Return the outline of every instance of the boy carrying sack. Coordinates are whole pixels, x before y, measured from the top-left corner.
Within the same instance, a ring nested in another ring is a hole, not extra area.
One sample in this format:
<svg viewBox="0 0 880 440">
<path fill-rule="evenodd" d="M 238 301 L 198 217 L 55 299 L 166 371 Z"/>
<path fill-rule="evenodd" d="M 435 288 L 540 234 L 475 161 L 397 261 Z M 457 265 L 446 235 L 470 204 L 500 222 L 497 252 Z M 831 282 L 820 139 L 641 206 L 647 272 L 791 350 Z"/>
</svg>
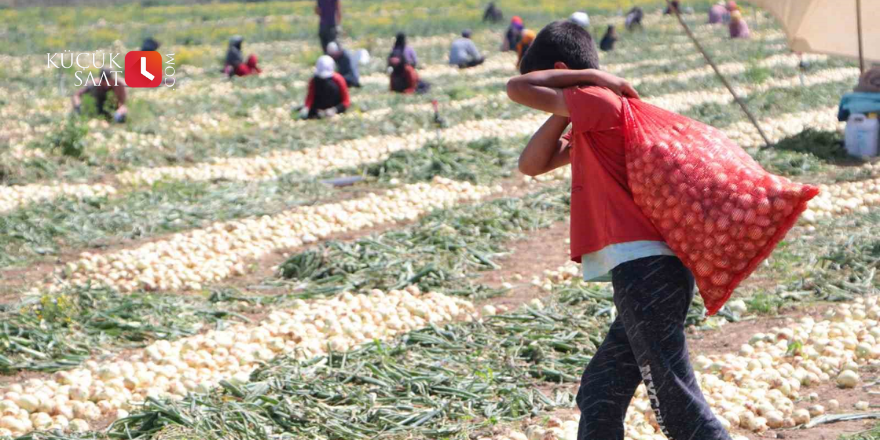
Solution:
<svg viewBox="0 0 880 440">
<path fill-rule="evenodd" d="M 542 29 L 519 65 L 522 75 L 508 81 L 508 96 L 515 102 L 553 114 L 529 141 L 519 160 L 520 171 L 532 177 L 571 163 L 571 256 L 582 265 L 586 281 L 611 273 L 617 315 L 603 344 L 586 367 L 576 399 L 581 413 L 578 440 L 624 440 L 624 415 L 639 382 L 644 381 L 658 424 L 669 439 L 727 440 L 731 438 L 711 411 L 700 389 L 689 360 L 684 324 L 697 284 L 710 313 L 716 313 L 739 282 L 750 274 L 791 227 L 818 190 L 767 174 L 746 153 L 713 128 L 643 103 L 629 82 L 599 70 L 598 58 L 591 35 L 583 27 L 560 20 Z"/>
</svg>

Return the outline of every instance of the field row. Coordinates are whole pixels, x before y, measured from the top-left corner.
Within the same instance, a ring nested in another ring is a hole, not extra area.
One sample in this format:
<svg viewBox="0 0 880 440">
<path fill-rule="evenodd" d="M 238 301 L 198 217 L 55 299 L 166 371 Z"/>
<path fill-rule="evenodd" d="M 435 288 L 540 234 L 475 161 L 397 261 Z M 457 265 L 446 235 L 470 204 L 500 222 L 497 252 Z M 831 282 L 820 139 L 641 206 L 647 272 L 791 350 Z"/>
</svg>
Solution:
<svg viewBox="0 0 880 440">
<path fill-rule="evenodd" d="M 203 163 L 197 166 L 153 168 L 119 174 L 119 181 L 126 184 L 152 183 L 163 178 L 206 180 L 221 178 L 241 179 L 272 178 L 298 169 L 312 174 L 327 169 L 354 165 L 375 160 L 390 152 L 403 148 L 415 148 L 431 135 L 428 130 L 421 130 L 411 135 L 369 137 L 330 146 L 289 152 L 274 152 L 268 155 L 245 158 L 218 159 L 211 163 Z M 803 78 L 797 76 L 788 78 L 772 79 L 759 86 L 740 89 L 741 93 L 757 94 L 773 90 L 796 88 L 803 84 L 810 86 L 847 81 L 858 74 L 853 68 L 835 68 L 816 72 Z M 645 98 L 648 102 L 676 111 L 684 111 L 697 106 L 709 104 L 726 104 L 733 101 L 725 89 L 711 89 L 702 91 L 677 93 Z M 531 127 L 532 116 L 517 121 L 485 120 L 473 128 L 465 124 L 444 130 L 444 135 L 473 136 L 471 129 L 489 129 L 489 135 L 508 132 L 505 127 L 526 123 L 521 127 Z M 26 186 L 10 190 L 7 199 L 34 200 L 27 194 L 34 194 L 42 199 L 50 188 Z M 272 126 L 291 122 L 282 108 L 281 113 L 254 112 L 255 119 Z M 499 98 L 497 94 L 457 102 L 453 102 L 452 111 L 467 107 L 476 107 Z M 426 104 L 409 105 L 404 111 L 422 112 L 430 107 Z M 731 133 L 745 129 L 745 124 L 737 124 Z M 375 145 L 387 145 L 387 151 L 376 151 Z M 492 123 L 499 123 L 499 130 L 491 130 Z M 366 113 L 356 118 L 366 118 L 371 113 Z M 385 116 L 387 110 L 375 112 Z M 14 197 L 14 192 L 20 193 L 21 197 Z M 754 142 L 745 142 L 747 146 Z"/>
</svg>

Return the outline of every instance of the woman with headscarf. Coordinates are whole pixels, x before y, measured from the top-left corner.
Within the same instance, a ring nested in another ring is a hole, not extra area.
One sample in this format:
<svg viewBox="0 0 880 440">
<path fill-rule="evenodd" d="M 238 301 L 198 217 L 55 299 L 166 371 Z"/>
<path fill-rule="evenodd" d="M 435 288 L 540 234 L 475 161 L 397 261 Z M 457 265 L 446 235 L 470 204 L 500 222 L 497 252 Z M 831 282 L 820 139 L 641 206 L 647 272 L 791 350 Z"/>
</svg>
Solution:
<svg viewBox="0 0 880 440">
<path fill-rule="evenodd" d="M 574 23 L 581 27 L 585 28 L 589 28 L 590 22 L 589 16 L 586 12 L 580 11 L 573 13 L 568 20 Z"/>
<path fill-rule="evenodd" d="M 642 22 L 644 15 L 644 13 L 641 7 L 636 6 L 631 9 L 627 14 L 625 20 L 625 26 L 628 31 L 633 31 L 637 28 L 641 30 L 643 27 Z"/>
<path fill-rule="evenodd" d="M 424 93 L 428 91 L 430 87 L 427 83 L 421 81 L 414 67 L 408 64 L 404 58 L 396 56 L 389 57 L 390 75 L 390 90 L 393 92 L 406 94 L 419 93 Z"/>
<path fill-rule="evenodd" d="M 391 52 L 388 57 L 390 67 L 390 59 L 393 57 L 397 57 L 403 59 L 406 63 L 414 68 L 419 64 L 415 50 L 407 44 L 406 36 L 403 32 L 399 32 L 396 36 L 395 42 Z"/>
<path fill-rule="evenodd" d="M 506 36 L 504 44 L 502 46 L 502 51 L 506 50 L 507 45 L 517 53 L 517 60 L 516 64 L 518 67 L 524 55 L 536 38 L 536 32 L 525 28 L 522 19 L 516 15 L 512 20 Z"/>
<path fill-rule="evenodd" d="M 513 16 L 501 46 L 501 51 L 504 52 L 514 50 L 520 39 L 521 39 L 524 28 L 522 19 L 518 16 Z"/>
<path fill-rule="evenodd" d="M 722 24 L 728 21 L 729 12 L 723 1 L 719 1 L 718 3 L 710 7 L 708 14 L 708 24 Z"/>
<path fill-rule="evenodd" d="M 748 25 L 744 18 L 743 19 L 742 14 L 739 10 L 735 10 L 730 14 L 731 18 L 729 25 L 730 39 L 747 39 L 750 37 L 750 33 Z"/>
<path fill-rule="evenodd" d="M 314 75 L 309 84 L 304 106 L 300 108 L 300 117 L 304 119 L 325 118 L 344 113 L 350 106 L 350 99 L 349 90 L 345 79 L 335 71 L 336 65 L 334 59 L 328 55 L 322 55 L 317 61 Z"/>
<path fill-rule="evenodd" d="M 614 25 L 609 25 L 605 34 L 600 42 L 600 49 L 603 51 L 614 51 L 614 45 L 618 38 Z"/>
</svg>

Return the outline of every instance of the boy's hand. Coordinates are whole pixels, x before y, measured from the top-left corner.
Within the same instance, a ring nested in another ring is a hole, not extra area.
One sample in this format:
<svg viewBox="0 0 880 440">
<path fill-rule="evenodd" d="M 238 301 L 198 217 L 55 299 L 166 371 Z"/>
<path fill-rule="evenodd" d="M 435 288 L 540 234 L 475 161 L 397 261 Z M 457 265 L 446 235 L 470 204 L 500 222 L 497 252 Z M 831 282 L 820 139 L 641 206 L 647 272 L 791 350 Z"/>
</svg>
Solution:
<svg viewBox="0 0 880 440">
<path fill-rule="evenodd" d="M 629 82 L 621 78 L 606 72 L 597 71 L 594 85 L 607 88 L 609 89 L 618 95 L 629 98 L 639 98 L 638 92 L 634 88 Z"/>
</svg>

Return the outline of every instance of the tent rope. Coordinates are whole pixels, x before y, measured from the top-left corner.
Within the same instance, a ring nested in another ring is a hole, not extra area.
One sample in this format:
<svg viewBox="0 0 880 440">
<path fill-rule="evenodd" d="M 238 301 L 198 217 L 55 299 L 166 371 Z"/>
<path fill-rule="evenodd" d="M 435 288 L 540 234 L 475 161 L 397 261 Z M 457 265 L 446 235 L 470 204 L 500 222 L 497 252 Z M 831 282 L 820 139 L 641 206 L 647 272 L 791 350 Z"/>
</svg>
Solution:
<svg viewBox="0 0 880 440">
<path fill-rule="evenodd" d="M 721 72 L 712 58 L 704 49 L 682 17 L 678 8 L 673 7 L 671 0 L 665 0 L 670 9 L 675 15 L 681 25 L 698 50 L 702 55 L 731 94 L 736 102 L 740 106 L 751 122 L 755 127 L 765 143 L 762 148 L 768 148 L 772 146 L 770 141 L 760 126 L 757 120 L 737 93 Z"/>
</svg>

